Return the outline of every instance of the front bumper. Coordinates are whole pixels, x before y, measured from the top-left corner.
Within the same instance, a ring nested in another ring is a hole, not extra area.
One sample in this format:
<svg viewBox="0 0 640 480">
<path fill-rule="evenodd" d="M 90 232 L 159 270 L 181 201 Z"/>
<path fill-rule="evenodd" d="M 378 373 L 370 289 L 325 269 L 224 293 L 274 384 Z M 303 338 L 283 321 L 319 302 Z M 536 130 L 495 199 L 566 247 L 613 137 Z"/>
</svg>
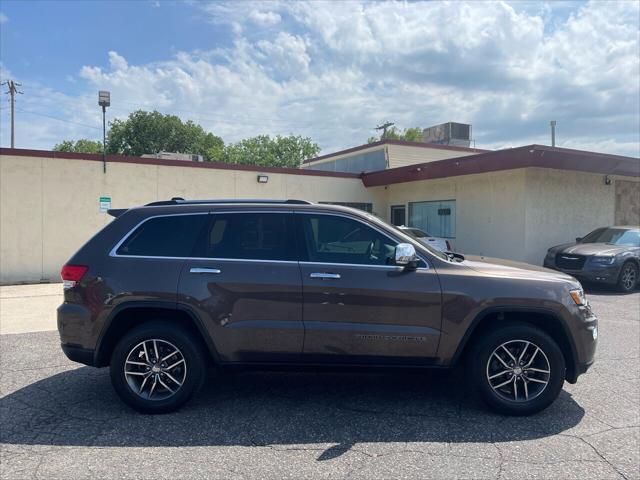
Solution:
<svg viewBox="0 0 640 480">
<path fill-rule="evenodd" d="M 570 326 L 571 334 L 575 348 L 573 362 L 567 365 L 566 380 L 570 383 L 575 383 L 580 375 L 585 373 L 594 362 L 597 346 L 599 334 L 598 325 L 598 318 L 592 310 L 589 303 L 583 306 L 577 307 L 579 313 L 575 314 Z"/>
<path fill-rule="evenodd" d="M 572 276 L 582 281 L 597 283 L 616 284 L 619 276 L 621 266 L 616 264 L 610 265 L 590 265 L 588 261 L 581 270 L 570 270 L 557 267 L 553 261 L 545 260 L 543 266 L 547 268 L 562 272 Z"/>
</svg>

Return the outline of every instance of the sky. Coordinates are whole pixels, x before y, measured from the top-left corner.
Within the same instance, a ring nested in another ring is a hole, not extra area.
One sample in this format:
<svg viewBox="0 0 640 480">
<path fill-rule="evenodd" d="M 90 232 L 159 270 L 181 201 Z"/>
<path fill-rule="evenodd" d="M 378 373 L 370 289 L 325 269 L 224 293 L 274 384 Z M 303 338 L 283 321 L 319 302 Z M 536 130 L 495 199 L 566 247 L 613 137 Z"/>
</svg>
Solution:
<svg viewBox="0 0 640 480">
<path fill-rule="evenodd" d="M 557 146 L 640 157 L 640 2 L 634 0 L 579 2 L 488 2 L 248 1 L 221 2 L 142 0 L 130 1 L 70 1 L 0 0 L 0 79 L 22 83 L 16 104 L 16 148 L 50 149 L 62 140 L 83 138 L 102 139 L 102 115 L 97 103 L 97 90 L 110 90 L 112 103 L 106 119 L 123 118 L 136 109 L 155 110 L 193 120 L 230 143 L 257 134 L 310 136 L 327 153 L 363 144 L 379 124 L 390 120 L 400 127 L 426 127 L 449 121 L 472 124 L 476 147 L 491 149 L 550 143 L 549 120 L 557 120 Z M 8 97 L 3 86 L 0 104 L 0 146 L 10 146 Z"/>
</svg>

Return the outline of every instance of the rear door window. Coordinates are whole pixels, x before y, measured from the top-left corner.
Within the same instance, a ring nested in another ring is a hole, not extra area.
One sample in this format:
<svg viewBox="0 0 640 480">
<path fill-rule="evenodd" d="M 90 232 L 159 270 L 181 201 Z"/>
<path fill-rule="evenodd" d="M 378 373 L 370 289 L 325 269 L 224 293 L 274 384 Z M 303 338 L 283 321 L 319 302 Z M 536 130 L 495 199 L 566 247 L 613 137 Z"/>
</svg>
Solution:
<svg viewBox="0 0 640 480">
<path fill-rule="evenodd" d="M 295 244 L 293 236 L 292 215 L 287 213 L 239 213 L 213 214 L 211 223 L 202 243 L 195 252 L 193 256 L 220 259 L 235 259 L 283 261 L 296 260 Z"/>
<path fill-rule="evenodd" d="M 205 214 L 190 214 L 188 215 L 174 215 L 151 218 L 140 225 L 117 249 L 116 255 L 164 257 L 189 257 L 192 253 L 196 241 L 203 230 L 209 216 Z"/>
</svg>

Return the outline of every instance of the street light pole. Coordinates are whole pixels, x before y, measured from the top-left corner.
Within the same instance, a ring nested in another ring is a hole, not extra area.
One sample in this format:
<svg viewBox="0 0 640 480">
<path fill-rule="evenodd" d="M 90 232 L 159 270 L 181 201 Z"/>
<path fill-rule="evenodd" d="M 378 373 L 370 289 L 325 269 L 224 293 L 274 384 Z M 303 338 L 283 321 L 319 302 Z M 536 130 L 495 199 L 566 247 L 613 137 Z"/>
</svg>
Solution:
<svg viewBox="0 0 640 480">
<path fill-rule="evenodd" d="M 103 173 L 106 173 L 106 106 L 102 105 L 103 119 Z"/>
<path fill-rule="evenodd" d="M 103 116 L 103 173 L 107 174 L 106 173 L 106 107 L 110 106 L 110 92 L 106 91 L 99 91 L 99 104 L 102 108 Z"/>
</svg>

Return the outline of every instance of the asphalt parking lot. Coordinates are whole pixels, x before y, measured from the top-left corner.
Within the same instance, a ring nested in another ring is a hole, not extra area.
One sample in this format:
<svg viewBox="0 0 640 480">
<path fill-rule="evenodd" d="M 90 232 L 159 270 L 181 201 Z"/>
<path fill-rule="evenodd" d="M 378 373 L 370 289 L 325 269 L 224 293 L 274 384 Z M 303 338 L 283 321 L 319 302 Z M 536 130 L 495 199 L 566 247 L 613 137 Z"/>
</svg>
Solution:
<svg viewBox="0 0 640 480">
<path fill-rule="evenodd" d="M 160 416 L 141 416 L 120 403 L 111 388 L 107 369 L 94 369 L 69 362 L 59 349 L 54 313 L 49 306 L 59 301 L 59 286 L 3 287 L 0 309 L 0 478 L 312 478 L 595 478 L 640 478 L 640 292 L 625 296 L 602 290 L 590 292 L 589 298 L 600 319 L 600 342 L 595 366 L 574 385 L 566 384 L 557 402 L 541 414 L 527 418 L 503 417 L 490 413 L 465 391 L 461 372 L 417 374 L 289 373 L 248 373 L 214 378 L 197 398 L 177 413 Z M 19 317 L 28 311 L 32 317 L 25 328 Z"/>
</svg>

